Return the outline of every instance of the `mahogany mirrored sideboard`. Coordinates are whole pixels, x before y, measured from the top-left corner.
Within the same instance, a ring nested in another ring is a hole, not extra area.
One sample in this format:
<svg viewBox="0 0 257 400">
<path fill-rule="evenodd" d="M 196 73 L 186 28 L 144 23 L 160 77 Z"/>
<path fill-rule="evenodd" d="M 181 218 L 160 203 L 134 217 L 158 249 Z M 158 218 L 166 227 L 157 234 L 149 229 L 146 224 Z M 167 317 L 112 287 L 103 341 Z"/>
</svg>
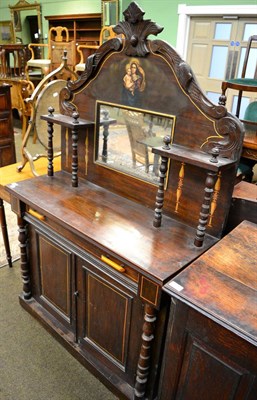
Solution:
<svg viewBox="0 0 257 400">
<path fill-rule="evenodd" d="M 60 93 L 61 113 L 57 115 L 51 106 L 42 117 L 49 135 L 48 170 L 46 175 L 7 187 L 11 195 L 12 208 L 18 215 L 23 292 L 20 298 L 21 305 L 32 314 L 81 362 L 122 399 L 156 399 L 169 305 L 168 297 L 162 289 L 165 284 L 217 242 L 222 236 L 228 212 L 242 144 L 243 132 L 241 123 L 222 106 L 213 105 L 203 94 L 190 67 L 171 46 L 160 40 L 147 40 L 148 35 L 161 33 L 162 28 L 154 22 L 144 19 L 144 12 L 133 1 L 124 12 L 124 20 L 113 28 L 119 37 L 106 41 L 87 61 L 85 70 L 77 81 L 71 82 Z M 52 143 L 56 124 L 61 125 L 62 170 L 55 173 Z"/>
</svg>

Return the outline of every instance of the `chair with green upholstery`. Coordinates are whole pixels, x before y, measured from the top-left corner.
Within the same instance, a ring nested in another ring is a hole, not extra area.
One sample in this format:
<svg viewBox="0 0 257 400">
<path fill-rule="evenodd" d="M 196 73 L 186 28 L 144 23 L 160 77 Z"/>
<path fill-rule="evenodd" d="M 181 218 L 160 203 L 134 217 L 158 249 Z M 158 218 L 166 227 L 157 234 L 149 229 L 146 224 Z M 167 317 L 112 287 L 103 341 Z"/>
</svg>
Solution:
<svg viewBox="0 0 257 400">
<path fill-rule="evenodd" d="M 247 74 L 247 69 L 249 57 L 251 50 L 254 46 L 256 49 L 257 41 L 257 35 L 251 35 L 248 40 L 244 59 L 242 71 L 241 78 L 230 79 L 222 82 L 222 94 L 220 98 L 220 104 L 225 105 L 226 103 L 226 91 L 228 88 L 238 90 L 238 97 L 236 111 L 235 116 L 239 117 L 242 95 L 243 92 L 257 92 L 257 59 L 255 62 L 255 68 L 254 75 L 250 77 Z"/>
<path fill-rule="evenodd" d="M 245 111 L 244 117 L 244 121 L 248 121 L 255 122 L 257 123 L 257 101 L 252 101 L 254 102 L 249 103 Z"/>
</svg>

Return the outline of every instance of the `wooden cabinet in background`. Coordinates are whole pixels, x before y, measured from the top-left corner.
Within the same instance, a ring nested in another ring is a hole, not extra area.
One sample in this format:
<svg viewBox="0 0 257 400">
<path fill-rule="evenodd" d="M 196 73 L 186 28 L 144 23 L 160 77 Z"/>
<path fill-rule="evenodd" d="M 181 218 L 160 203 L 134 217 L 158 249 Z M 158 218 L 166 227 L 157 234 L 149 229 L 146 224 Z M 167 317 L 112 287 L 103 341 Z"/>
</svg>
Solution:
<svg viewBox="0 0 257 400">
<path fill-rule="evenodd" d="M 257 225 L 244 221 L 179 275 L 165 285 L 165 290 L 171 295 L 171 308 L 163 364 L 163 371 L 160 386 L 160 400 L 204 400 L 229 399 L 252 400 L 256 399 L 257 387 L 257 311 L 256 303 L 257 295 L 257 274 L 256 270 L 257 260 L 256 250 L 257 240 Z"/>
<path fill-rule="evenodd" d="M 66 15 L 45 16 L 45 18 L 49 23 L 49 29 L 53 27 L 62 26 L 67 27 L 69 32 L 69 39 L 75 43 L 75 47 L 81 44 L 88 44 L 99 45 L 100 34 L 101 28 L 101 13 L 94 13 L 92 14 Z M 77 58 L 77 63 L 79 62 L 79 58 Z"/>
<path fill-rule="evenodd" d="M 11 86 L 4 84 L 0 84 L 0 167 L 11 164 L 16 162 L 15 148 L 13 127 L 12 116 L 12 109 L 10 91 Z"/>
</svg>

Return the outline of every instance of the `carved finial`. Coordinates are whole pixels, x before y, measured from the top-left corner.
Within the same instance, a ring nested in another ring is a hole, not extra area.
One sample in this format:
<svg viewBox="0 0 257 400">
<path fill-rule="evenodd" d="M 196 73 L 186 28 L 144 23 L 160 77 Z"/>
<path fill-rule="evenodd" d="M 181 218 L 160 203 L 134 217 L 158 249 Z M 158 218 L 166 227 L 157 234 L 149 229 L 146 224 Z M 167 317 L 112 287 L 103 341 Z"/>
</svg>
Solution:
<svg viewBox="0 0 257 400">
<path fill-rule="evenodd" d="M 113 29 L 115 33 L 124 35 L 126 39 L 125 46 L 125 51 L 126 55 L 131 56 L 144 56 L 149 53 L 147 46 L 147 37 L 151 34 L 158 35 L 164 28 L 149 20 L 143 20 L 144 12 L 134 1 L 128 7 L 123 13 L 125 21 L 118 23 Z"/>
<path fill-rule="evenodd" d="M 49 117 L 53 117 L 54 115 L 53 114 L 55 110 L 54 109 L 52 106 L 49 106 L 48 109 L 48 115 Z"/>
<path fill-rule="evenodd" d="M 163 139 L 164 145 L 162 148 L 166 150 L 169 150 L 170 148 L 171 139 L 170 135 L 166 135 Z"/>
<path fill-rule="evenodd" d="M 80 123 L 79 122 L 78 120 L 79 116 L 79 113 L 76 111 L 75 110 L 72 114 L 73 119 L 73 123 L 76 124 Z"/>
<path fill-rule="evenodd" d="M 218 161 L 217 159 L 218 157 L 220 152 L 218 147 L 215 146 L 211 151 L 212 158 L 211 156 L 210 162 L 215 163 L 219 162 Z"/>
<path fill-rule="evenodd" d="M 131 2 L 127 9 L 123 12 L 123 13 L 125 20 L 132 24 L 136 24 L 135 23 L 143 20 L 143 17 L 145 13 L 138 5 L 137 3 L 133 2 Z"/>
</svg>

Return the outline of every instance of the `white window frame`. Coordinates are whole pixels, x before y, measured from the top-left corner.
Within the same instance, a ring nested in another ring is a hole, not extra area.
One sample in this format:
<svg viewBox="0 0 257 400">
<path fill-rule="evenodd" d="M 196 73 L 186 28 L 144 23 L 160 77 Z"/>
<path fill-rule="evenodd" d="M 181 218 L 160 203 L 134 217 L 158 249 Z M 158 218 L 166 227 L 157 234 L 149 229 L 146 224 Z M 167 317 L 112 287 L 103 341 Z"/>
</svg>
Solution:
<svg viewBox="0 0 257 400">
<path fill-rule="evenodd" d="M 180 54 L 183 59 L 187 59 L 186 58 L 188 43 L 188 37 L 191 19 L 192 16 L 216 16 L 221 17 L 225 16 L 238 17 L 252 17 L 257 15 L 257 5 L 242 5 L 206 6 L 188 6 L 185 4 L 178 4 L 178 25 L 177 34 L 176 49 Z"/>
</svg>

